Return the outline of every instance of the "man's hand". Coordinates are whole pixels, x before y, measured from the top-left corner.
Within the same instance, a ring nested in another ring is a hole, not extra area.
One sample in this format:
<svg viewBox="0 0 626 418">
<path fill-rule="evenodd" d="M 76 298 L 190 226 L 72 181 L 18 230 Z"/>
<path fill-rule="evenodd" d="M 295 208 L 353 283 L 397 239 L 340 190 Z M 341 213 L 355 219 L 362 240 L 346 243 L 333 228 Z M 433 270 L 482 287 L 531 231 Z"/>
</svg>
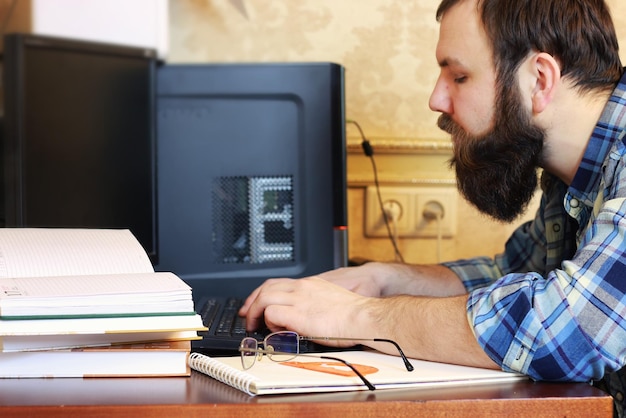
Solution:
<svg viewBox="0 0 626 418">
<path fill-rule="evenodd" d="M 349 329 L 346 325 L 359 314 L 368 297 L 356 293 L 316 276 L 300 279 L 272 279 L 267 281 L 249 296 L 240 311 L 240 315 L 245 316 L 248 330 L 255 330 L 264 320 L 266 326 L 273 331 L 288 329 L 306 335 L 337 337 L 360 337 L 356 335 L 349 335 Z"/>
</svg>

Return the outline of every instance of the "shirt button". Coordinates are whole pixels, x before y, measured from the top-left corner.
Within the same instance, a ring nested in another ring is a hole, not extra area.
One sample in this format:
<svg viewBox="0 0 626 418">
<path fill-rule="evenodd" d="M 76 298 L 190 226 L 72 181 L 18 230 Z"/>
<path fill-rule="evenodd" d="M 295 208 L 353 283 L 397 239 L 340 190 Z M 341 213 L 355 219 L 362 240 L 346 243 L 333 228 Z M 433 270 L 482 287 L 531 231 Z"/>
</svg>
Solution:
<svg viewBox="0 0 626 418">
<path fill-rule="evenodd" d="M 561 225 L 557 223 L 556 222 L 553 226 L 553 231 L 556 233 L 560 232 L 561 228 Z"/>
<path fill-rule="evenodd" d="M 573 198 L 570 201 L 570 206 L 573 208 L 577 208 L 579 205 L 579 201 L 577 199 Z"/>
</svg>

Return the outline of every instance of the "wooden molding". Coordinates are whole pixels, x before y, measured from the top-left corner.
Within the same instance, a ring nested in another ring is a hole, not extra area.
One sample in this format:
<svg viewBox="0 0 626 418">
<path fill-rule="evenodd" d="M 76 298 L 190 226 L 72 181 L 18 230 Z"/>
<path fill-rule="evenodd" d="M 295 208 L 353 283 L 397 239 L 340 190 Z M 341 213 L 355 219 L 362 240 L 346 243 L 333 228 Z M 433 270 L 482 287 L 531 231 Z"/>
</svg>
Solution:
<svg viewBox="0 0 626 418">
<path fill-rule="evenodd" d="M 370 138 L 370 142 L 376 153 L 395 154 L 452 154 L 452 143 L 448 140 L 428 140 L 413 138 Z M 350 154 L 363 152 L 361 144 L 363 140 L 359 137 L 347 137 L 347 152 Z"/>
</svg>

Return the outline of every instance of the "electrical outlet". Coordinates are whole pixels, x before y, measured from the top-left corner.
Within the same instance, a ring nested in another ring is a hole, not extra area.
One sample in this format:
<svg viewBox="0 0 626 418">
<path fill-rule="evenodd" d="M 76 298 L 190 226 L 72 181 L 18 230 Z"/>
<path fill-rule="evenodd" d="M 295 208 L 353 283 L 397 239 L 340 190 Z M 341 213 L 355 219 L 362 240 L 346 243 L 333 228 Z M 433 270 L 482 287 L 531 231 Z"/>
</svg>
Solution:
<svg viewBox="0 0 626 418">
<path fill-rule="evenodd" d="M 384 208 L 388 213 L 395 214 L 399 213 L 398 218 L 394 223 L 389 218 L 393 234 L 398 237 L 427 238 L 437 238 L 440 232 L 442 237 L 448 238 L 453 236 L 456 232 L 457 212 L 457 196 L 456 187 L 452 186 L 424 187 L 381 187 L 380 192 Z M 373 185 L 366 189 L 365 210 L 365 235 L 369 237 L 387 237 L 389 233 L 385 224 L 376 189 Z M 438 204 L 443 210 L 443 214 L 439 221 L 434 217 L 423 216 L 426 208 L 439 208 Z"/>
<path fill-rule="evenodd" d="M 385 187 L 380 189 L 383 208 L 387 211 L 390 228 L 395 228 L 395 232 L 397 236 L 410 232 L 413 212 L 413 199 L 411 195 L 406 193 L 405 188 Z M 377 192 L 375 187 L 368 187 L 366 191 L 366 206 L 365 213 L 366 235 L 372 237 L 385 237 L 389 235 L 384 218 Z M 390 215 L 397 214 L 397 219 L 393 223 Z"/>
<path fill-rule="evenodd" d="M 415 191 L 415 211 L 413 214 L 413 224 L 411 230 L 411 234 L 406 236 L 426 238 L 437 238 L 440 230 L 442 238 L 451 238 L 456 234 L 457 212 L 457 192 L 454 186 L 444 187 L 420 188 Z M 442 218 L 438 220 L 424 215 L 430 204 L 439 205 L 443 208 Z"/>
</svg>

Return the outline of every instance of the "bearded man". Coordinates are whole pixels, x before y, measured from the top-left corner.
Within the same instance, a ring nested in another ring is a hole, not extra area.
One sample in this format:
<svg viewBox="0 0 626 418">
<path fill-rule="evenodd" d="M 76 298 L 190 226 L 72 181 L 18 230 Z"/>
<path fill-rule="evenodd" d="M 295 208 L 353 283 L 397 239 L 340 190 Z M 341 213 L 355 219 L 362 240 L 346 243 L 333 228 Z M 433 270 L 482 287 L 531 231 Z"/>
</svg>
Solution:
<svg viewBox="0 0 626 418">
<path fill-rule="evenodd" d="M 534 220 L 519 227 L 507 242 L 503 253 L 493 258 L 482 257 L 430 266 L 371 262 L 362 266 L 339 269 L 304 279 L 270 279 L 254 291 L 240 311 L 251 331 L 263 321 L 272 330 L 292 330 L 301 334 L 353 338 L 384 338 L 396 341 L 409 357 L 519 372 L 537 380 L 598 382 L 604 378 L 615 398 L 620 399 L 622 368 L 626 363 L 626 79 L 618 53 L 618 43 L 609 10 L 603 0 L 443 0 L 437 11 L 440 30 L 436 56 L 441 71 L 430 99 L 431 110 L 441 113 L 438 125 L 451 135 L 454 147 L 453 165 L 461 194 L 481 211 L 501 221 L 512 222 L 524 211 L 540 183 L 543 196 Z M 395 348 L 383 343 L 365 342 L 374 349 L 394 354 Z"/>
</svg>

